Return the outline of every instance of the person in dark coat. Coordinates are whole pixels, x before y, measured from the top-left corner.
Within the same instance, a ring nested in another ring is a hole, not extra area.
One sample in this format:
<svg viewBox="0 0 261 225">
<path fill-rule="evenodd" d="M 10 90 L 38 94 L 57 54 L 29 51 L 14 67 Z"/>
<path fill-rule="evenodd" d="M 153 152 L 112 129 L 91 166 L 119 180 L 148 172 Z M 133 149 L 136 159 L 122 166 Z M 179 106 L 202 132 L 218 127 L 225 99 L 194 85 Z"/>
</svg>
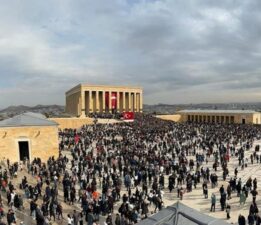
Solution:
<svg viewBox="0 0 261 225">
<path fill-rule="evenodd" d="M 259 214 L 256 214 L 256 225 L 261 225 L 261 218 Z"/>
<path fill-rule="evenodd" d="M 246 225 L 246 220 L 244 216 L 240 214 L 238 218 L 238 225 Z"/>
<path fill-rule="evenodd" d="M 39 225 L 44 225 L 45 223 L 45 219 L 40 209 L 38 208 L 40 207 L 37 207 L 36 212 L 36 224 Z"/>
<path fill-rule="evenodd" d="M 14 223 L 16 223 L 14 212 L 10 209 L 9 210 L 7 216 L 7 221 L 8 225 L 10 225 Z"/>
<path fill-rule="evenodd" d="M 248 224 L 250 225 L 254 225 L 255 221 L 254 213 L 253 215 L 252 213 L 248 215 Z"/>
</svg>

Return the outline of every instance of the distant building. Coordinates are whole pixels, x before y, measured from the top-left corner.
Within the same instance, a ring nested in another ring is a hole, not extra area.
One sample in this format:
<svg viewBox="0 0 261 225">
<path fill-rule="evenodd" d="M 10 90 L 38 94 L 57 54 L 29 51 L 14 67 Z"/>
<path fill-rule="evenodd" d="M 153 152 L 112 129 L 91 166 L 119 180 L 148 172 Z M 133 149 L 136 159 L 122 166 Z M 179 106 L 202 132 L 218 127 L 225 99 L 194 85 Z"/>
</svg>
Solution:
<svg viewBox="0 0 261 225">
<path fill-rule="evenodd" d="M 32 113 L 27 112 L 6 120 L 0 121 L 0 160 L 7 159 L 7 158 L 12 162 L 18 162 L 28 158 L 29 162 L 35 158 L 39 158 L 45 162 L 49 159 L 48 158 L 53 156 L 57 158 L 59 154 L 58 131 L 58 124 L 45 118 L 42 114 Z"/>
<path fill-rule="evenodd" d="M 79 116 L 84 117 L 91 113 L 102 113 L 106 112 L 108 113 L 123 112 L 127 112 L 129 111 L 134 112 L 142 112 L 143 108 L 143 92 L 142 88 L 138 87 L 124 86 L 115 86 L 93 85 L 89 85 L 81 84 L 77 86 L 66 92 L 66 113 L 79 117 Z"/>
<path fill-rule="evenodd" d="M 261 113 L 255 111 L 249 110 L 182 110 L 177 113 L 181 115 L 181 117 L 180 121 L 183 122 L 194 122 L 211 123 L 232 124 L 230 123 L 243 124 L 261 124 Z"/>
</svg>

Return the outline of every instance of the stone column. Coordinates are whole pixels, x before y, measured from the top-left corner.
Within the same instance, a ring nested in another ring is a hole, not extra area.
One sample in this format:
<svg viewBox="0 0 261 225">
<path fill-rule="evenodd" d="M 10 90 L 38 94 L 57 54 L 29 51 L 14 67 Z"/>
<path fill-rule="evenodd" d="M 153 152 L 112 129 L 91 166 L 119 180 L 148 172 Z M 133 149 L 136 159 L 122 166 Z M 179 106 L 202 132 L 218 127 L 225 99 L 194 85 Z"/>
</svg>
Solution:
<svg viewBox="0 0 261 225">
<path fill-rule="evenodd" d="M 123 112 L 126 112 L 126 101 L 125 100 L 126 94 L 127 93 L 123 92 L 122 93 L 123 99 L 122 97 L 123 103 L 123 110 L 122 108 Z"/>
<path fill-rule="evenodd" d="M 137 112 L 138 111 L 137 102 L 137 94 L 135 91 L 134 96 L 134 112 Z"/>
<path fill-rule="evenodd" d="M 125 105 L 126 105 L 125 110 L 127 113 L 129 110 L 129 93 L 127 92 L 124 93 L 126 94 Z"/>
<path fill-rule="evenodd" d="M 102 112 L 105 112 L 106 105 L 105 104 L 105 91 L 102 91 Z"/>
<path fill-rule="evenodd" d="M 131 102 L 132 104 L 131 97 L 132 99 L 131 93 L 132 92 L 128 92 L 129 100 L 128 98 L 129 104 L 129 111 L 132 111 L 132 105 Z"/>
<path fill-rule="evenodd" d="M 93 113 L 93 103 L 92 96 L 92 92 L 90 89 L 89 94 L 89 112 L 92 113 Z"/>
<path fill-rule="evenodd" d="M 82 117 L 86 117 L 85 108 L 85 91 L 81 91 L 81 101 L 80 108 L 81 112 L 78 114 Z"/>
<path fill-rule="evenodd" d="M 137 112 L 140 112 L 140 94 L 138 93 L 136 93 L 136 102 Z"/>
<path fill-rule="evenodd" d="M 143 96 L 141 91 L 140 94 L 140 112 L 143 112 Z"/>
<path fill-rule="evenodd" d="M 134 93 L 130 93 L 131 101 L 131 111 L 134 112 L 135 111 L 134 100 Z"/>
<path fill-rule="evenodd" d="M 96 91 L 96 112 L 100 112 L 100 102 L 99 99 L 100 101 L 99 96 L 99 91 Z"/>
</svg>

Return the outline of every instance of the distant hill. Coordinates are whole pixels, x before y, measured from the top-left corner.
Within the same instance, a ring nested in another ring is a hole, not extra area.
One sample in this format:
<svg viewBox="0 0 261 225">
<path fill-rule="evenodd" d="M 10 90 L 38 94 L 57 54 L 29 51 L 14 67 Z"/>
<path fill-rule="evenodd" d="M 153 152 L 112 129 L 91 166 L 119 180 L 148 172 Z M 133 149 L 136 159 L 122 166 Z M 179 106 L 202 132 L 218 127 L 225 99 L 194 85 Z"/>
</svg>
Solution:
<svg viewBox="0 0 261 225">
<path fill-rule="evenodd" d="M 2 110 L 0 110 L 0 119 L 3 119 L 15 116 L 16 115 L 29 111 L 32 112 L 40 113 L 44 114 L 49 117 L 55 117 L 60 116 L 65 114 L 65 108 L 64 106 L 56 105 L 37 105 L 32 107 L 28 106 L 21 105 L 17 106 L 10 106 Z"/>
<path fill-rule="evenodd" d="M 241 110 L 241 109 L 250 110 L 261 111 L 261 102 L 256 102 L 254 103 L 223 103 L 213 104 L 209 103 L 193 104 L 162 104 L 162 103 L 154 105 L 145 105 L 143 106 L 143 110 L 144 112 L 160 114 L 173 114 L 177 112 L 178 111 L 186 109 L 217 109 L 230 110 L 228 109 Z"/>
<path fill-rule="evenodd" d="M 257 102 L 255 103 L 228 103 L 220 104 L 222 103 L 216 104 L 207 103 L 197 104 L 165 104 L 159 103 L 161 104 L 150 105 L 144 104 L 143 109 L 145 113 L 168 114 L 173 114 L 180 110 L 187 109 L 240 109 L 261 111 L 261 102 Z M 41 113 L 49 117 L 68 117 L 69 115 L 65 113 L 65 106 L 57 105 L 37 105 L 32 107 L 28 106 L 21 105 L 17 106 L 11 106 L 7 108 L 0 111 L 0 120 L 7 118 L 13 117 L 14 116 L 28 111 L 32 112 Z"/>
</svg>

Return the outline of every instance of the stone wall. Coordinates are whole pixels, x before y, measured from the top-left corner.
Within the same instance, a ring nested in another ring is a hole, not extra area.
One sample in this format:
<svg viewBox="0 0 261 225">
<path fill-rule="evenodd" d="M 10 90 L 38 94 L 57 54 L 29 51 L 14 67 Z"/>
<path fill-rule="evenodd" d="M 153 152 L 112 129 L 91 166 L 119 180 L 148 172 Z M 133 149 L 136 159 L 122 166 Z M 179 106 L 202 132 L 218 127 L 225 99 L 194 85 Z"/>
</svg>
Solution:
<svg viewBox="0 0 261 225">
<path fill-rule="evenodd" d="M 58 127 L 63 130 L 64 129 L 66 128 L 77 129 L 83 126 L 84 125 L 88 125 L 93 124 L 93 118 L 87 118 L 89 117 L 83 118 L 78 118 L 74 117 L 72 118 L 48 118 L 51 120 L 59 124 L 59 126 Z"/>
<path fill-rule="evenodd" d="M 70 114 L 72 115 L 79 116 L 81 115 L 81 104 L 80 106 L 81 100 L 81 93 L 79 92 L 75 93 L 73 93 L 73 94 L 67 97 L 66 98 L 66 107 L 65 111 Z"/>
<path fill-rule="evenodd" d="M 259 113 L 255 113 L 253 116 L 253 123 L 256 124 L 261 124 L 261 114 Z"/>
<path fill-rule="evenodd" d="M 43 161 L 47 161 L 49 157 L 54 156 L 56 159 L 59 155 L 58 131 L 58 127 L 54 126 L 41 126 L 39 127 L 35 126 L 30 127 L 12 127 L 0 128 L 0 160 L 9 158 L 11 162 L 15 162 L 19 161 L 19 148 L 18 141 L 28 141 L 29 145 L 29 152 L 31 160 L 38 156 Z"/>
<path fill-rule="evenodd" d="M 176 122 L 181 122 L 181 115 L 177 114 L 172 114 L 174 115 L 157 115 L 156 117 L 164 120 L 168 120 Z"/>
</svg>

